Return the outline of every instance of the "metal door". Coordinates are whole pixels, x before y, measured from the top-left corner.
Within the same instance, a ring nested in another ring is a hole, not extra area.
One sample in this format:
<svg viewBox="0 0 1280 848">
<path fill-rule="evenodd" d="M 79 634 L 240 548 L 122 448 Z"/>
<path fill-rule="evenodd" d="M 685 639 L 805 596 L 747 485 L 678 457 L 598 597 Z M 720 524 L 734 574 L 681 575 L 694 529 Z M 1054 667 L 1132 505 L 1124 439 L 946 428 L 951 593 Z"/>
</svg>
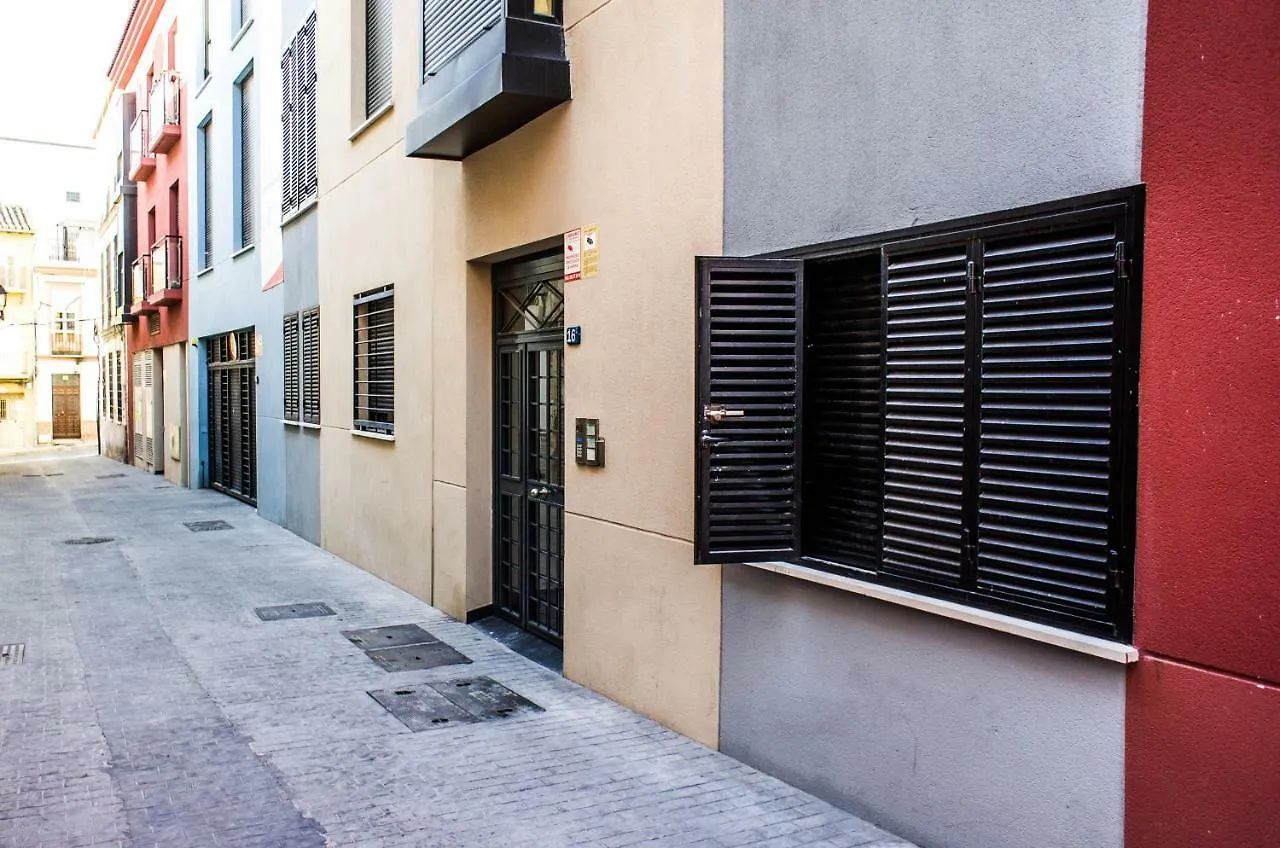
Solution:
<svg viewBox="0 0 1280 848">
<path fill-rule="evenodd" d="M 253 346 L 254 335 L 252 330 L 243 330 L 210 339 L 207 345 L 207 407 L 209 440 L 208 453 L 209 483 L 212 488 L 252 504 L 256 504 L 256 375 Z"/>
<path fill-rule="evenodd" d="M 52 378 L 52 403 L 53 415 L 52 434 L 54 439 L 81 439 L 80 392 L 80 374 L 55 374 Z"/>
<path fill-rule="evenodd" d="M 494 607 L 500 615 L 555 644 L 563 644 L 564 440 L 563 263 L 559 253 L 551 256 L 494 268 L 496 310 L 495 395 L 495 564 Z"/>
</svg>

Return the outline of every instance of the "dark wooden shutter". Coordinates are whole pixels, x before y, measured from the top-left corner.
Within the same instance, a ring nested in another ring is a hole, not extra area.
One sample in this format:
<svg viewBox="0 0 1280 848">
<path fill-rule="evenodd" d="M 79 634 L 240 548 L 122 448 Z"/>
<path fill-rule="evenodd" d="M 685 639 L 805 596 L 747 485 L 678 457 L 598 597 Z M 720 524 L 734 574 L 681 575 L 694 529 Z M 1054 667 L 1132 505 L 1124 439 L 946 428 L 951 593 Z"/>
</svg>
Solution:
<svg viewBox="0 0 1280 848">
<path fill-rule="evenodd" d="M 792 558 L 798 555 L 801 440 L 801 382 L 803 355 L 803 265 L 800 261 L 703 258 L 698 262 L 697 397 L 696 561 L 705 564 Z"/>
<path fill-rule="evenodd" d="M 300 88 L 299 101 L 301 105 L 300 135 L 299 166 L 299 202 L 318 194 L 317 163 L 317 135 L 316 120 L 317 116 L 316 27 L 316 15 L 313 11 L 305 27 L 305 37 L 301 39 L 299 61 L 297 72 Z"/>
<path fill-rule="evenodd" d="M 286 214 L 299 206 L 298 164 L 296 160 L 298 145 L 299 119 L 297 99 L 298 76 L 297 68 L 298 38 L 294 41 L 281 59 L 282 85 L 282 210 Z"/>
<path fill-rule="evenodd" d="M 982 239 L 979 477 L 977 547 L 977 589 L 985 595 L 1054 612 L 1098 627 L 1110 635 L 1121 635 L 1128 617 L 1119 572 L 1123 481 L 1120 432 L 1124 406 L 1123 344 L 1127 297 L 1124 261 L 1125 206 L 1062 216 L 1035 222 L 1033 231 L 987 236 Z"/>
<path fill-rule="evenodd" d="M 302 421 L 313 424 L 320 424 L 319 332 L 320 326 L 320 314 L 318 307 L 301 314 L 301 347 L 302 369 L 301 389 Z"/>
<path fill-rule="evenodd" d="M 366 116 L 370 116 L 392 99 L 392 21 L 393 5 L 391 0 L 366 0 L 366 19 L 365 23 L 366 45 L 365 63 L 366 77 Z"/>
<path fill-rule="evenodd" d="M 296 312 L 285 316 L 283 320 L 283 341 L 282 346 L 283 360 L 283 382 L 284 386 L 283 403 L 283 418 L 288 421 L 299 421 L 299 392 L 300 388 L 299 369 L 300 362 L 299 339 L 299 318 Z"/>
<path fill-rule="evenodd" d="M 969 239 L 939 243 L 926 240 L 889 245 L 884 250 L 885 391 L 884 414 L 884 487 L 882 571 L 887 574 L 943 586 L 960 586 L 965 558 L 965 483 L 966 357 Z"/>
</svg>

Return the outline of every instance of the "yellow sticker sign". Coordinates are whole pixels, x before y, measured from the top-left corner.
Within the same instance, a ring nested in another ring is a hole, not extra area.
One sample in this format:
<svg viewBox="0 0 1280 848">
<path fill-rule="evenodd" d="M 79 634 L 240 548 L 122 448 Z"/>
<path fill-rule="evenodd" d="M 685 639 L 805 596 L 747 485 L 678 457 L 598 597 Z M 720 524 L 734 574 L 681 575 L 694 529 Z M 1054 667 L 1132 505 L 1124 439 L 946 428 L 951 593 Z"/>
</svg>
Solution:
<svg viewBox="0 0 1280 848">
<path fill-rule="evenodd" d="M 594 225 L 583 228 L 582 233 L 582 274 L 585 279 L 595 276 L 599 270 L 599 227 Z"/>
</svg>

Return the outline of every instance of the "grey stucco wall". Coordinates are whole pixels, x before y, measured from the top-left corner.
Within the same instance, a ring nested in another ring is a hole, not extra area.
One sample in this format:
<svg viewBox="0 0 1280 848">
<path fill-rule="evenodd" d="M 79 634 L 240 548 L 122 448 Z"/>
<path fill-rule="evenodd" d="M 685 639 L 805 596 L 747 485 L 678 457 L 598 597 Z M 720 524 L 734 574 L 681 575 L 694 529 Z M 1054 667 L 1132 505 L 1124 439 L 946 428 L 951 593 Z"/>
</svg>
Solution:
<svg viewBox="0 0 1280 848">
<path fill-rule="evenodd" d="M 1141 101 L 1144 64 L 1145 0 L 1069 0 L 1017 3 L 970 0 L 730 0 L 726 5 L 725 130 L 725 249 L 731 256 L 788 248 L 1023 205 L 1132 184 L 1139 180 Z"/>
<path fill-rule="evenodd" d="M 319 430 L 294 426 L 284 426 L 280 487 L 284 494 L 283 513 L 278 521 L 289 530 L 317 545 L 321 542 L 320 513 L 320 477 Z M 318 280 L 318 228 L 319 206 L 285 224 L 282 231 L 285 280 L 282 286 L 283 312 L 296 312 L 314 307 L 319 303 Z"/>
<path fill-rule="evenodd" d="M 724 569 L 721 750 L 930 848 L 1103 848 L 1123 845 L 1123 759 L 1125 666 L 745 566 Z"/>
<path fill-rule="evenodd" d="M 725 252 L 744 255 L 827 242 L 1134 184 L 1139 180 L 1145 0 L 1065 0 L 1053 3 L 996 3 L 989 0 L 730 0 L 726 4 L 725 129 Z M 724 750 L 933 848 L 1119 848 L 1122 839 L 1124 669 L 1112 664 L 757 570 L 730 566 L 723 582 L 721 741 Z"/>
</svg>

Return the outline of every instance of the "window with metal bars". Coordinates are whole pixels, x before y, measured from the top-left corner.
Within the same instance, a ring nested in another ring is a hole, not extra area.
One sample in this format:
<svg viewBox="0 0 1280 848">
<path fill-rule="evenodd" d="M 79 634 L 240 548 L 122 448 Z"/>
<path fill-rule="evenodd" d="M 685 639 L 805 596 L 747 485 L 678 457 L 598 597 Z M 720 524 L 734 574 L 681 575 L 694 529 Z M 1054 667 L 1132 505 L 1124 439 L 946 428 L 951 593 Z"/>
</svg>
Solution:
<svg viewBox="0 0 1280 848">
<path fill-rule="evenodd" d="M 353 427 L 357 430 L 388 435 L 394 434 L 395 382 L 394 343 L 394 294 L 392 284 L 354 296 L 353 415 Z"/>
<path fill-rule="evenodd" d="M 257 136 L 254 75 L 251 68 L 236 85 L 237 135 L 238 141 L 236 163 L 236 199 L 239 214 L 236 229 L 236 250 L 245 248 L 254 244 L 256 230 Z"/>
<path fill-rule="evenodd" d="M 199 183 L 198 187 L 200 206 L 200 243 L 199 247 L 200 271 L 213 266 L 213 222 L 214 212 L 212 195 L 213 187 L 212 164 L 212 125 L 210 117 L 201 124 L 198 145 L 199 169 Z"/>
<path fill-rule="evenodd" d="M 393 3 L 389 0 L 365 0 L 365 55 L 364 59 L 365 81 L 365 117 L 371 117 L 392 100 L 392 33 Z"/>
<path fill-rule="evenodd" d="M 697 560 L 706 563 L 787 561 L 1099 636 L 1127 641 L 1131 634 L 1138 324 L 1142 191 L 1138 188 L 800 251 L 792 259 L 705 259 L 699 261 Z"/>
<path fill-rule="evenodd" d="M 316 62 L 315 41 L 316 15 L 314 11 L 298 31 L 281 60 L 282 78 L 282 138 L 283 142 L 282 173 L 282 210 L 285 216 L 318 195 L 316 156 Z"/>
</svg>

